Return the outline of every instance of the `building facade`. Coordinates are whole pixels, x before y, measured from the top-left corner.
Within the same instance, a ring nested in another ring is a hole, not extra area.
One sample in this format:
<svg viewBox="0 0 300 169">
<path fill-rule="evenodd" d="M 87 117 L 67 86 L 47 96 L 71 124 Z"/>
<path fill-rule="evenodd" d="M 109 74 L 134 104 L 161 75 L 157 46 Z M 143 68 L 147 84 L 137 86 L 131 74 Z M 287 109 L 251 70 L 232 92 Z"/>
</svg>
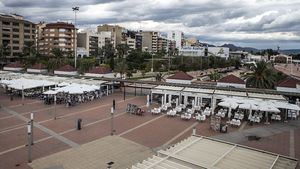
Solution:
<svg viewBox="0 0 300 169">
<path fill-rule="evenodd" d="M 1 54 L 5 55 L 2 58 L 0 62 L 1 65 L 16 61 L 18 60 L 18 58 L 19 54 L 23 52 L 24 46 L 28 45 L 33 43 L 35 45 L 36 24 L 33 23 L 24 19 L 23 16 L 22 16 L 14 14 L 7 15 L 9 14 L 0 14 L 0 45 L 3 51 Z"/>
<path fill-rule="evenodd" d="M 85 56 L 97 56 L 98 54 L 98 48 L 101 48 L 109 43 L 110 43 L 111 33 L 112 32 L 103 32 L 99 33 L 91 31 L 84 31 L 77 33 L 77 47 L 83 48 L 87 51 L 87 55 Z M 80 57 L 82 57 L 83 56 L 79 53 L 76 54 Z"/>
<path fill-rule="evenodd" d="M 169 48 L 168 47 L 168 41 L 166 37 L 160 36 L 158 38 L 157 47 L 157 51 L 163 53 L 167 53 Z"/>
<path fill-rule="evenodd" d="M 142 39 L 143 37 L 142 44 L 142 50 L 145 51 L 152 53 L 157 53 L 158 45 L 158 32 L 152 31 L 143 31 L 142 34 Z"/>
<path fill-rule="evenodd" d="M 229 48 L 225 47 L 203 47 L 189 46 L 185 46 L 180 49 L 179 50 L 179 55 L 195 57 L 203 57 L 212 56 L 219 57 L 227 59 L 229 58 Z"/>
<path fill-rule="evenodd" d="M 125 28 L 122 27 L 117 25 L 111 25 L 103 24 L 105 25 L 100 25 L 97 27 L 97 31 L 98 33 L 105 32 L 111 32 L 111 41 L 113 45 L 114 48 L 116 48 L 116 46 L 122 43 L 123 35 L 124 30 L 125 32 Z"/>
<path fill-rule="evenodd" d="M 73 55 L 76 48 L 76 37 L 75 39 L 76 34 L 76 30 L 74 25 L 70 23 L 60 22 L 56 22 L 58 23 L 50 23 L 41 28 L 41 32 L 38 38 L 38 49 L 41 54 L 46 55 L 53 55 L 52 50 L 55 48 L 57 48 L 64 52 L 64 54 Z"/>
<path fill-rule="evenodd" d="M 184 45 L 184 33 L 180 31 L 170 31 L 169 33 L 168 31 L 167 38 L 170 40 L 176 41 L 176 47 L 177 49 L 181 49 Z"/>
</svg>

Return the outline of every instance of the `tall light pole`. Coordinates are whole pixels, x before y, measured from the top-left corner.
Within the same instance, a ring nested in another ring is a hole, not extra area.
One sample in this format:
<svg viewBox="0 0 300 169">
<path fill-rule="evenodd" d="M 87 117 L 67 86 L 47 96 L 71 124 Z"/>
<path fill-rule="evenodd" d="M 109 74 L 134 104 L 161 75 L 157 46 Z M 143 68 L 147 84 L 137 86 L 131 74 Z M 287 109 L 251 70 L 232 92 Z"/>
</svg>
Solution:
<svg viewBox="0 0 300 169">
<path fill-rule="evenodd" d="M 75 53 L 74 59 L 75 69 L 77 66 L 77 37 L 76 22 L 76 15 L 79 10 L 79 7 L 72 7 L 73 12 L 74 10 L 75 19 L 74 23 L 75 31 L 75 46 L 74 55 Z"/>
</svg>

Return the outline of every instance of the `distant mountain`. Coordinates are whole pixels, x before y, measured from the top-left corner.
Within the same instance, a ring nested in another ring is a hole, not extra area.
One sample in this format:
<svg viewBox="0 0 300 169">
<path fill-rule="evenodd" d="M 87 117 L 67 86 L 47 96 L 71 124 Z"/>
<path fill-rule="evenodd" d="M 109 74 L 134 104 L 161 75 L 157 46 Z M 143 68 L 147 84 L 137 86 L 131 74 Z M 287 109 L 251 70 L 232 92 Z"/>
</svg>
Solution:
<svg viewBox="0 0 300 169">
<path fill-rule="evenodd" d="M 300 54 L 300 49 L 288 49 L 284 50 L 280 50 L 280 53 L 287 54 L 285 55 L 296 54 Z"/>
<path fill-rule="evenodd" d="M 247 47 L 234 46 L 236 45 L 232 44 L 224 44 L 220 47 L 227 47 L 232 51 L 239 51 L 252 52 L 250 51 L 255 52 L 261 51 L 255 48 Z"/>
<path fill-rule="evenodd" d="M 205 43 L 200 43 L 201 47 L 202 46 L 214 47 L 216 46 L 211 44 Z"/>
</svg>

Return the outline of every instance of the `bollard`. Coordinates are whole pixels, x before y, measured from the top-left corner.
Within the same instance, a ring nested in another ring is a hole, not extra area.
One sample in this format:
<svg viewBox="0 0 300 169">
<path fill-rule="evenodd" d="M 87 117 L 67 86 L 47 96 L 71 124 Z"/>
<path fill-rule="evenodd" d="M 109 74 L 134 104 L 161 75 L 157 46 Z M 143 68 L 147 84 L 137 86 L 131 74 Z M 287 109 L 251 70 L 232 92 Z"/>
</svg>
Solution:
<svg viewBox="0 0 300 169">
<path fill-rule="evenodd" d="M 77 130 L 81 130 L 82 128 L 82 119 L 79 118 L 77 121 Z"/>
</svg>

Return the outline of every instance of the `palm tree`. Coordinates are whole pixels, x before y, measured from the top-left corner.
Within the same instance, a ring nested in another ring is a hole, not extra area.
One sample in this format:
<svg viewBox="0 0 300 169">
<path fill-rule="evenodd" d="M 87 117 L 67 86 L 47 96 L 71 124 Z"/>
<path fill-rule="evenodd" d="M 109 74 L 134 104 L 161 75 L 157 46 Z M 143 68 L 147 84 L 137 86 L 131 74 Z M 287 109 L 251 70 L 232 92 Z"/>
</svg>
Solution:
<svg viewBox="0 0 300 169">
<path fill-rule="evenodd" d="M 32 57 L 34 57 L 36 53 L 36 47 L 34 41 L 28 41 L 24 43 L 23 53 L 27 56 Z"/>
<path fill-rule="evenodd" d="M 276 78 L 275 73 L 273 69 L 268 67 L 268 65 L 265 61 L 261 61 L 257 63 L 255 67 L 252 68 L 252 72 L 245 75 L 246 79 L 246 82 L 247 86 L 255 88 L 272 89 L 274 86 L 276 82 Z"/>
<path fill-rule="evenodd" d="M 60 58 L 63 57 L 64 53 L 63 52 L 60 48 L 53 48 L 51 52 L 56 58 Z"/>
<path fill-rule="evenodd" d="M 213 72 L 209 75 L 210 79 L 210 80 L 214 80 L 215 82 L 221 78 L 221 74 L 219 72 L 215 71 Z"/>
</svg>

